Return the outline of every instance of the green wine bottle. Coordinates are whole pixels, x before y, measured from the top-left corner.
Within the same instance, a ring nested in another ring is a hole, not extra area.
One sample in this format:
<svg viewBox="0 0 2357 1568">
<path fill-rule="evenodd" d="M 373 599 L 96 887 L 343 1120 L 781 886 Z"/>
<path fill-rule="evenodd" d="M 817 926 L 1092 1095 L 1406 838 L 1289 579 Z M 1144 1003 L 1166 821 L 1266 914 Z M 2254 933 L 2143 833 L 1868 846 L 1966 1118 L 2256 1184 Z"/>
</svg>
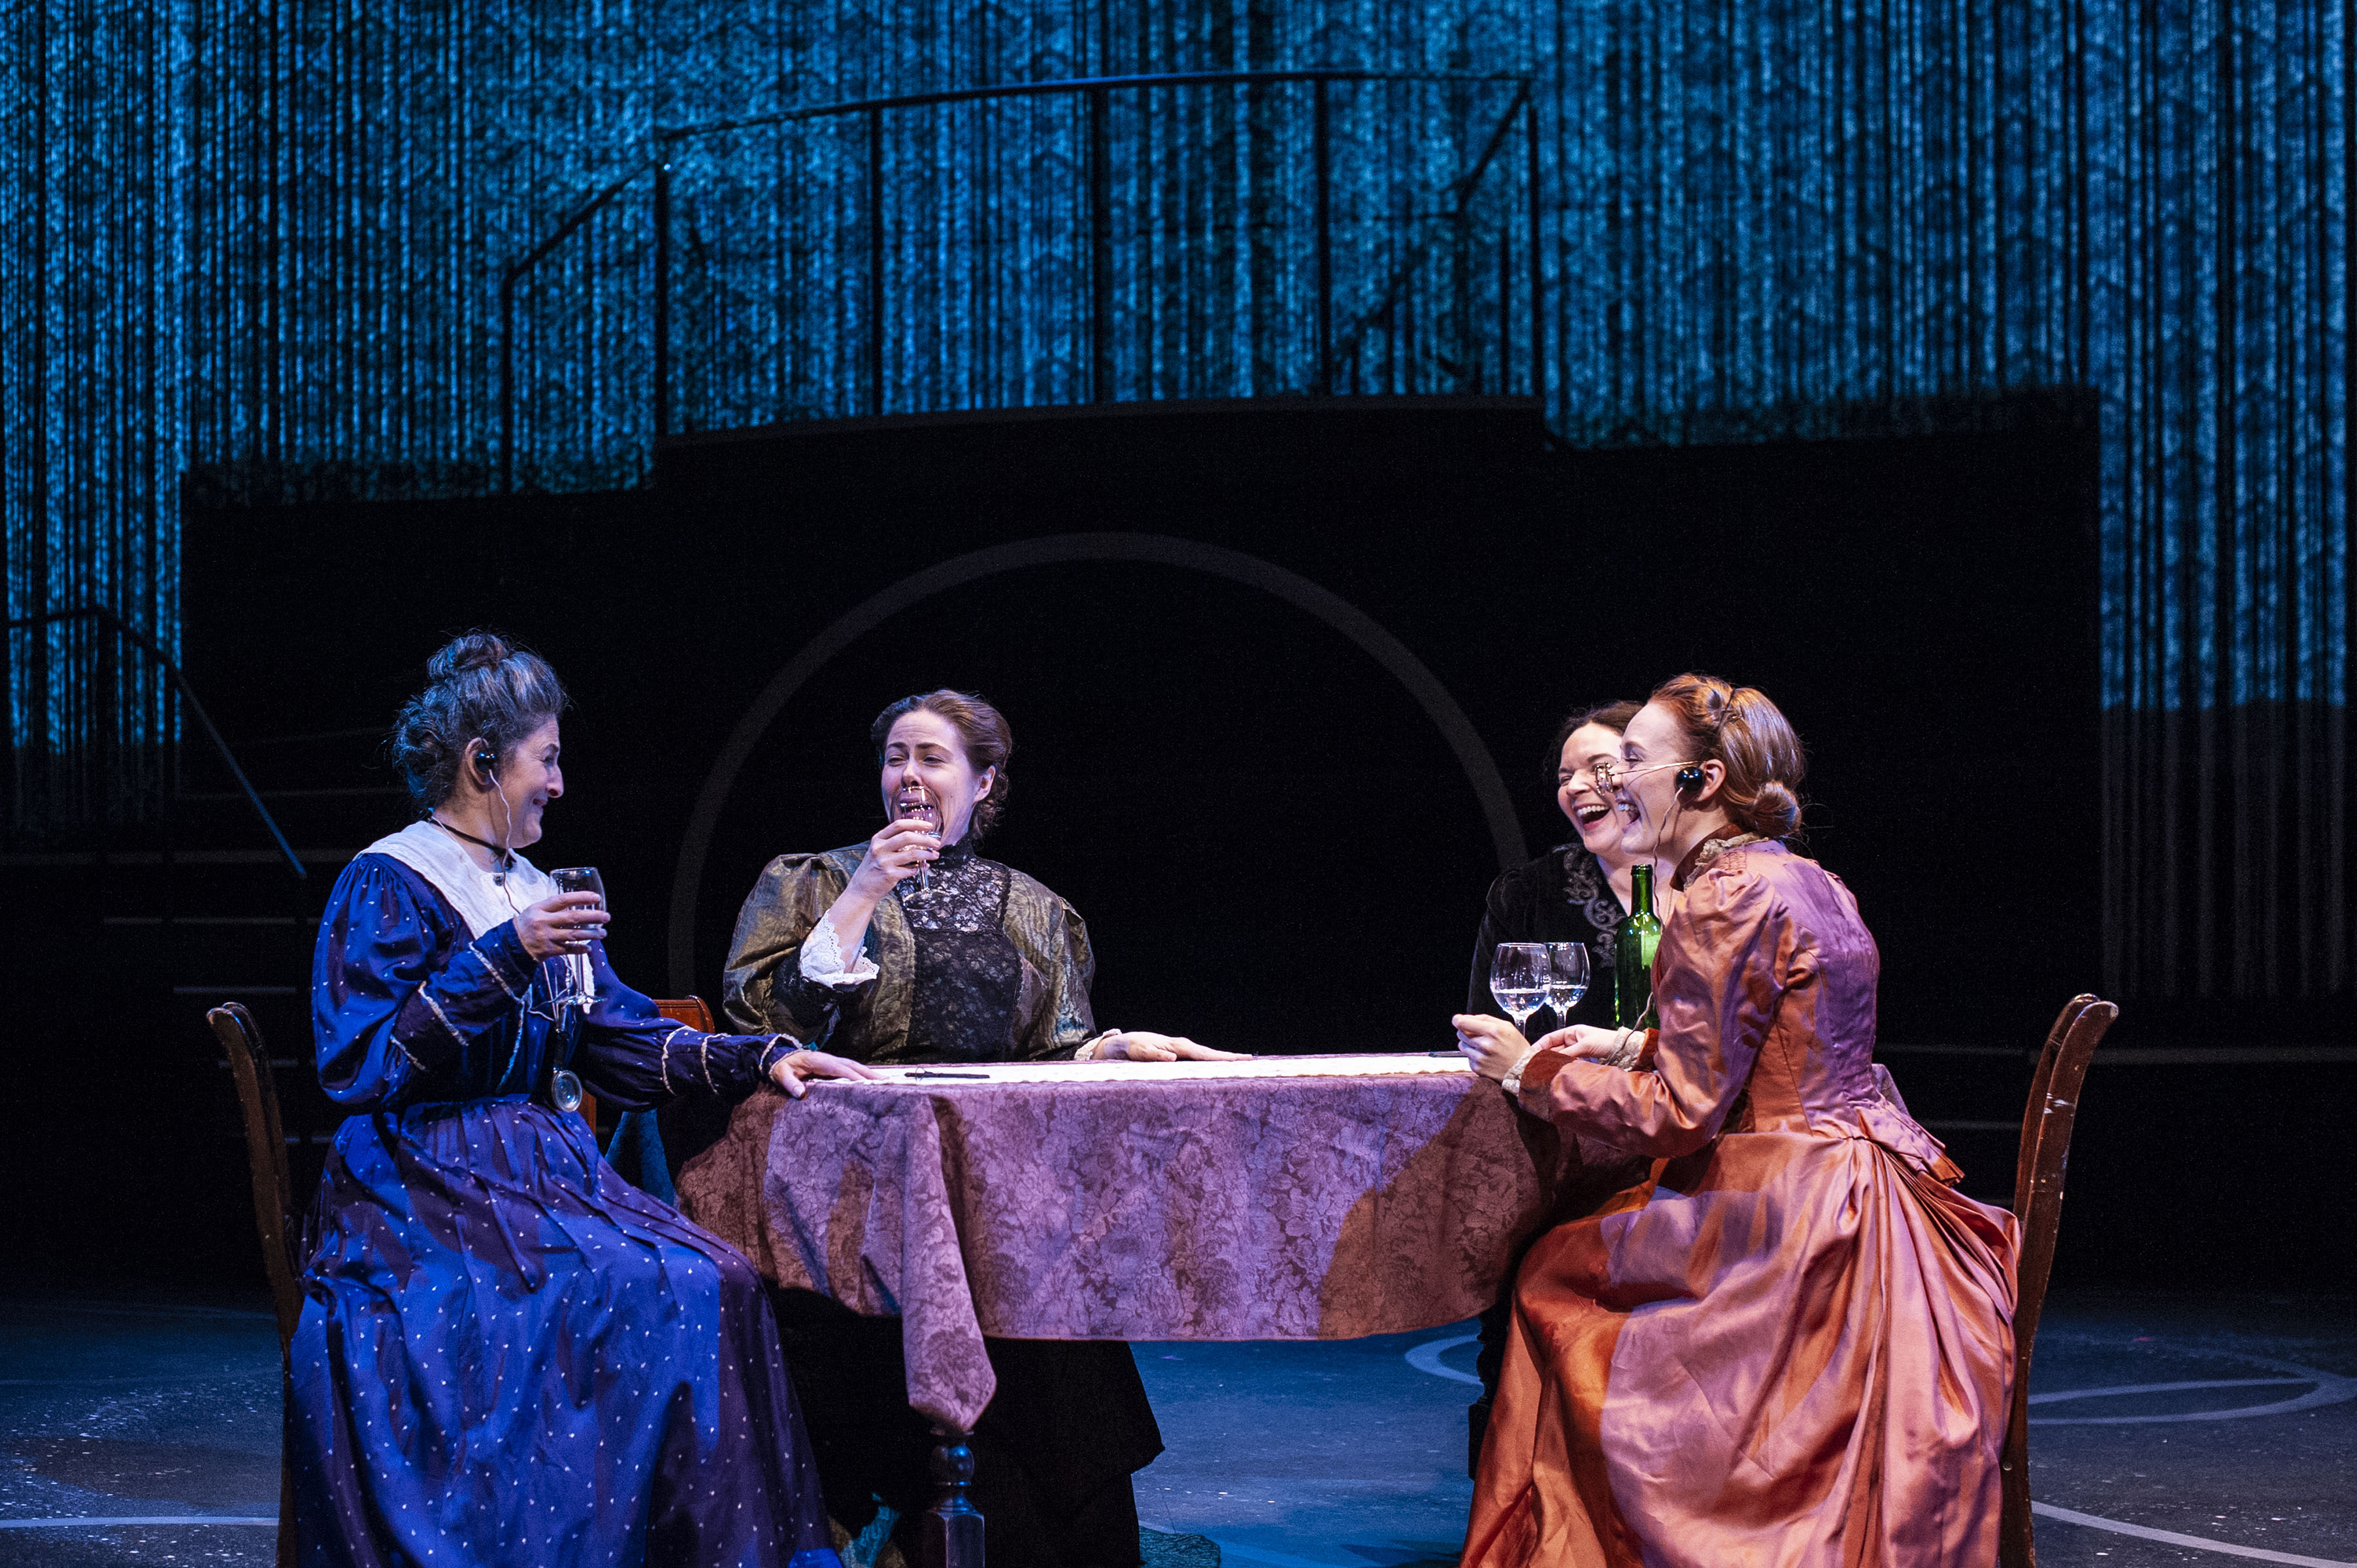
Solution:
<svg viewBox="0 0 2357 1568">
<path fill-rule="evenodd" d="M 1632 867 L 1632 901 L 1630 913 L 1617 925 L 1615 938 L 1615 1025 L 1620 1027 L 1634 1027 L 1646 1014 L 1652 1002 L 1652 969 L 1663 929 L 1653 908 L 1653 868 L 1650 862 L 1640 862 Z"/>
</svg>

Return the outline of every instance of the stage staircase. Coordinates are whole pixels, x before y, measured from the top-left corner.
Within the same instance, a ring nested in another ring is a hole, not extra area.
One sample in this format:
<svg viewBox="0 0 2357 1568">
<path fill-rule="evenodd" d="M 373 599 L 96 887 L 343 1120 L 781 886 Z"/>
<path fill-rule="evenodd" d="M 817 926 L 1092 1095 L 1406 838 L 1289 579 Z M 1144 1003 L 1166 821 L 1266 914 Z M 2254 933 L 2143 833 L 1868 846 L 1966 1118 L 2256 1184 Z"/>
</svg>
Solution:
<svg viewBox="0 0 2357 1568">
<path fill-rule="evenodd" d="M 14 946 L 47 994 L 89 999 L 89 1067 L 64 1117 L 88 1117 L 87 1126 L 40 1133 L 96 1160 L 124 1159 L 214 1187 L 243 1161 L 242 1116 L 227 1064 L 204 1019 L 207 1009 L 234 1000 L 250 1008 L 272 1053 L 296 1192 L 307 1196 L 341 1112 L 317 1087 L 308 998 L 313 948 L 324 903 L 342 867 L 361 847 L 408 818 L 407 800 L 382 759 L 381 730 L 242 737 L 231 747 L 296 859 L 290 861 L 249 797 L 203 739 L 184 741 L 177 782 L 157 822 L 83 840 L 0 854 L 13 889 Z M 183 1193 L 162 1193 L 158 1213 L 172 1212 Z"/>
</svg>

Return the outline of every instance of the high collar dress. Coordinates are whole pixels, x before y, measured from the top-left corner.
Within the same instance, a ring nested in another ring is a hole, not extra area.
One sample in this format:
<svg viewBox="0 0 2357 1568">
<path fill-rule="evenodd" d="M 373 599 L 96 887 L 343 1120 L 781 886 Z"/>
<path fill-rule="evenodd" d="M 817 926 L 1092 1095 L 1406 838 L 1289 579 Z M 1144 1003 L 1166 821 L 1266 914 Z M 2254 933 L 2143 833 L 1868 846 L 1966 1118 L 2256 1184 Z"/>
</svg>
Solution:
<svg viewBox="0 0 2357 1568">
<path fill-rule="evenodd" d="M 535 963 L 518 940 L 511 914 L 554 890 L 526 861 L 494 878 L 423 823 L 373 845 L 347 866 L 331 895 L 316 947 L 313 1004 L 321 1086 L 351 1113 L 337 1132 L 308 1221 L 301 1316 L 290 1347 L 288 1430 L 299 1560 L 307 1568 L 470 1568 L 526 1563 L 555 1568 L 836 1568 L 814 1471 L 759 1277 L 737 1252 L 607 1167 L 584 1121 L 551 1104 L 553 1075 L 567 1068 L 607 1101 L 640 1109 L 677 1094 L 743 1096 L 792 1041 L 681 1029 L 616 977 L 599 943 L 589 953 L 597 998 L 587 1010 L 548 1000 L 560 961 Z"/>
<path fill-rule="evenodd" d="M 1886 1071 L 1872 1062 L 1878 952 L 1841 881 L 1777 843 L 1703 846 L 1681 872 L 1685 899 L 1666 922 L 1653 973 L 1659 1038 L 1633 1070 L 1544 1053 L 1526 1069 L 1523 1101 L 1596 1153 L 1649 1155 L 1653 1176 L 1591 1217 L 1556 1228 L 1529 1251 L 1517 1279 L 1513 1333 L 1483 1451 L 1463 1563 L 1467 1567 L 1980 1568 L 1996 1558 L 2000 1448 L 2010 1391 L 2017 1226 L 2011 1215 L 1961 1196 L 1940 1144 L 1908 1115 Z"/>
</svg>

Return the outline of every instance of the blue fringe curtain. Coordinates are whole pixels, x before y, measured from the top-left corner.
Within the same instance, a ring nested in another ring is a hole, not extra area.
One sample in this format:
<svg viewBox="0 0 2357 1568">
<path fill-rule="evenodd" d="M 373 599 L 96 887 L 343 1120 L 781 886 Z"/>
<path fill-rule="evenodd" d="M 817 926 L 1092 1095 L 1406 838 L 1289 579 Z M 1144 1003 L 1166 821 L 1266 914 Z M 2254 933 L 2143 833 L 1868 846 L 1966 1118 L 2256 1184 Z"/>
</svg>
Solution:
<svg viewBox="0 0 2357 1568">
<path fill-rule="evenodd" d="M 178 487 L 250 495 L 479 492 L 498 474 L 499 276 L 584 199 L 646 157 L 654 130 L 876 95 L 1108 73 L 1336 66 L 1534 76 L 1541 112 L 1549 417 L 1577 443 L 1674 442 L 1955 428 L 2026 396 L 2090 395 L 2101 419 L 2106 986 L 2150 994 L 2270 996 L 2349 990 L 2346 712 L 2350 271 L 2357 168 L 2353 0 L 1724 0 L 1713 5 L 1405 0 L 944 4 L 265 0 L 26 0 L 0 21 L 7 166 L 0 198 L 0 461 L 11 616 L 98 601 L 175 641 Z M 1297 392 L 1309 385 L 1307 95 L 1291 86 L 1115 96 L 1107 120 L 1112 339 L 1090 343 L 1086 124 L 1078 100 L 1006 101 L 890 117 L 884 380 L 868 385 L 865 127 L 838 119 L 696 141 L 673 157 L 674 421 L 681 428 L 861 412 L 1081 401 L 1103 389 L 1120 399 Z M 1512 90 L 1370 83 L 1334 91 L 1338 391 L 1519 389 L 1531 324 L 1514 276 L 1520 151 L 1512 143 L 1459 217 L 1449 203 Z M 630 483 L 645 470 L 652 427 L 651 181 L 643 177 L 518 285 L 518 480 L 545 489 Z M 6 670 L 16 823 L 135 810 L 155 783 L 130 763 L 169 727 L 160 689 L 88 626 L 9 638 Z"/>
<path fill-rule="evenodd" d="M 185 371 L 180 239 L 194 151 L 178 105 L 193 88 L 187 34 L 155 10 L 27 5 L 0 15 L 0 505 L 5 522 L 5 618 L 96 606 L 171 638 L 178 619 L 178 476 L 187 461 L 187 425 L 177 399 Z M 8 725 L 5 827 L 14 832 L 61 820 L 141 815 L 166 788 L 175 711 L 163 674 L 101 620 L 83 618 L 11 631 L 0 650 Z"/>
</svg>

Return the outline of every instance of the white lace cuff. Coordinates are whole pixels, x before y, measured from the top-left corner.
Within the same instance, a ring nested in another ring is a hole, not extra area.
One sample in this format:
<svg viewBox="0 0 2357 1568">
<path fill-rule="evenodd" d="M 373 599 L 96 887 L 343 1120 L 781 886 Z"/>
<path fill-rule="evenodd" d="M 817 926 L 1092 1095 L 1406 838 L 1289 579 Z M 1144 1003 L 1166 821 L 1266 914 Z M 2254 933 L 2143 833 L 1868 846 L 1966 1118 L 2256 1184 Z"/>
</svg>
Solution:
<svg viewBox="0 0 2357 1568">
<path fill-rule="evenodd" d="M 862 951 L 846 967 L 840 940 L 830 921 L 823 918 L 813 926 L 800 945 L 799 972 L 807 980 L 838 989 L 847 989 L 877 978 L 880 971 Z"/>
</svg>

